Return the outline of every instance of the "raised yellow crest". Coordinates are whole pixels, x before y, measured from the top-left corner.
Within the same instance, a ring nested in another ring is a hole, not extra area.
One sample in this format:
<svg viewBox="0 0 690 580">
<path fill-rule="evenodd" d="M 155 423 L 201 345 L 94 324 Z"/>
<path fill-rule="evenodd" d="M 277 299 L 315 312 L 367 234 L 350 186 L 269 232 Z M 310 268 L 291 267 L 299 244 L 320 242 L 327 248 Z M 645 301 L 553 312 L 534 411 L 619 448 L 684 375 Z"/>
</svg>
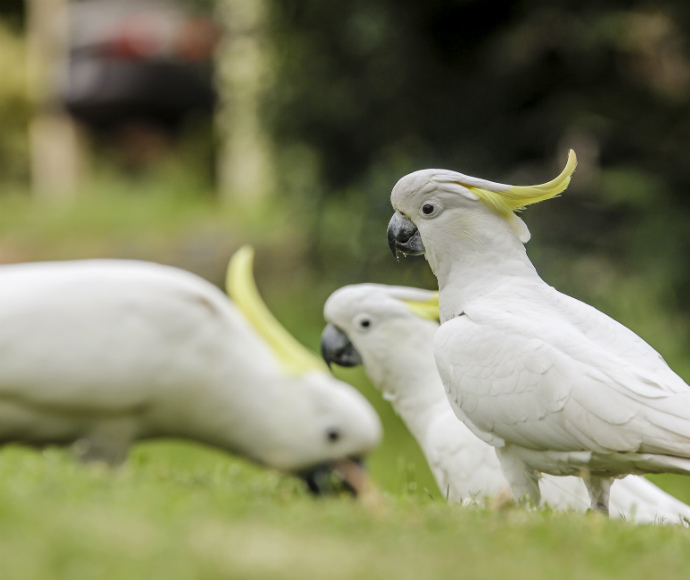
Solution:
<svg viewBox="0 0 690 580">
<path fill-rule="evenodd" d="M 255 283 L 253 275 L 253 269 L 254 249 L 249 246 L 242 246 L 232 257 L 228 266 L 226 278 L 226 291 L 230 297 L 254 328 L 266 341 L 270 346 L 285 372 L 291 375 L 297 375 L 316 370 L 328 372 L 327 366 L 322 359 L 310 351 L 295 339 L 276 319 L 262 300 Z"/>
<path fill-rule="evenodd" d="M 523 209 L 529 205 L 555 197 L 567 188 L 577 164 L 575 152 L 570 150 L 565 168 L 556 178 L 544 184 L 531 186 L 512 186 L 495 190 L 491 190 L 471 185 L 463 184 L 467 189 L 476 195 L 485 203 L 505 215 L 509 215 L 514 212 Z"/>
</svg>

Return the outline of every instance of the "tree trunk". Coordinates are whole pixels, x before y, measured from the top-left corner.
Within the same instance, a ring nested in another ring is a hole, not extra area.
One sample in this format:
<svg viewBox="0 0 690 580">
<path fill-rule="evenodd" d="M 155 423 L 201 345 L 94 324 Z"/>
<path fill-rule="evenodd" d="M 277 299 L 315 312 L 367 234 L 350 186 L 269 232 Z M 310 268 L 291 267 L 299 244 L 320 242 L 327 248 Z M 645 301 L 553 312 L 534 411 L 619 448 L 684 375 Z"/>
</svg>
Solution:
<svg viewBox="0 0 690 580">
<path fill-rule="evenodd" d="M 221 198 L 228 203 L 252 204 L 263 200 L 274 187 L 274 171 L 269 139 L 265 132 L 261 117 L 260 103 L 270 84 L 270 69 L 266 43 L 265 24 L 267 7 L 264 0 L 217 0 L 217 14 L 224 27 L 224 37 L 216 57 L 216 81 L 219 98 L 216 125 L 220 146 L 217 161 L 217 176 Z"/>
<path fill-rule="evenodd" d="M 59 67 L 65 65 L 67 52 L 67 12 L 68 0 L 27 0 L 28 18 L 28 60 L 30 91 L 35 110 L 30 129 L 32 190 L 36 197 L 60 201 L 69 200 L 74 197 L 86 155 L 82 133 L 76 122 L 60 105 L 58 91 Z"/>
</svg>

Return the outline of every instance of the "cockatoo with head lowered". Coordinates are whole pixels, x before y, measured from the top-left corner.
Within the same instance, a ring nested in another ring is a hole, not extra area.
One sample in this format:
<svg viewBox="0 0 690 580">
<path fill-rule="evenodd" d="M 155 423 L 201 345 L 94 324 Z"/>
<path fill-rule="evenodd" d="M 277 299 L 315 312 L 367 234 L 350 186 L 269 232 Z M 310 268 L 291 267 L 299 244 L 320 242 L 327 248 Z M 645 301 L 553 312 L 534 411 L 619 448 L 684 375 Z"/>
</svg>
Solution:
<svg viewBox="0 0 690 580">
<path fill-rule="evenodd" d="M 360 458 L 377 446 L 382 433 L 377 413 L 356 389 L 333 378 L 322 360 L 302 347 L 273 319 L 258 296 L 251 274 L 252 251 L 247 247 L 236 254 L 229 268 L 228 285 L 235 304 L 214 285 L 187 271 L 146 262 L 106 260 L 0 265 L 0 443 L 15 441 L 38 445 L 74 443 L 85 459 L 96 459 L 115 464 L 123 460 L 132 441 L 162 437 L 183 437 L 216 446 L 266 466 L 303 475 L 314 492 L 325 477 L 324 467 L 340 468 L 358 478 L 349 458 Z"/>
<path fill-rule="evenodd" d="M 503 496 L 510 497 L 511 491 L 493 447 L 478 438 L 455 415 L 449 403 L 434 360 L 433 339 L 438 327 L 438 293 L 414 288 L 369 284 L 342 287 L 330 296 L 324 307 L 324 315 L 328 323 L 322 335 L 322 353 L 326 361 L 348 367 L 362 364 L 369 378 L 393 406 L 421 447 L 441 491 L 449 501 L 467 501 L 482 497 Z M 639 522 L 680 523 L 690 520 L 690 507 L 664 492 L 643 477 L 630 475 L 615 482 L 611 490 L 611 516 Z M 584 511 L 589 508 L 589 497 L 583 481 L 579 477 L 545 475 L 538 481 L 543 501 L 554 508 Z"/>
<path fill-rule="evenodd" d="M 514 212 L 523 207 L 555 196 L 566 188 L 577 161 L 571 150 L 565 170 L 554 180 L 539 186 L 516 187 L 483 180 L 452 171 L 432 169 L 417 171 L 399 179 L 390 196 L 395 212 L 387 230 L 392 251 L 425 255 L 439 282 L 441 326 L 435 337 L 434 350 L 438 369 L 455 412 L 478 437 L 495 446 L 505 474 L 515 495 L 539 500 L 538 472 L 583 476 L 594 508 L 606 511 L 612 479 L 630 473 L 690 473 L 690 388 L 664 361 L 660 355 L 633 332 L 592 307 L 556 291 L 539 277 L 522 245 L 530 238 L 526 225 Z"/>
</svg>

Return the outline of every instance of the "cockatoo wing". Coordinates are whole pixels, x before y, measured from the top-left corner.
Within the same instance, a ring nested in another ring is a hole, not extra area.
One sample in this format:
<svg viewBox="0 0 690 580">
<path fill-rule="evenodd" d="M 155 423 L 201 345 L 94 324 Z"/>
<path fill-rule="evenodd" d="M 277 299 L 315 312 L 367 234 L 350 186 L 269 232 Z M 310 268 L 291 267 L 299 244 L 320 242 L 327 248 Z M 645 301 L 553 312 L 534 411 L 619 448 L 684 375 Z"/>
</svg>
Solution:
<svg viewBox="0 0 690 580">
<path fill-rule="evenodd" d="M 690 388 L 665 365 L 656 365 L 664 371 L 656 374 L 632 360 L 602 346 L 602 341 L 590 337 L 596 327 L 590 323 L 589 336 L 568 321 L 545 310 L 528 311 L 519 303 L 501 305 L 500 310 L 490 301 L 477 300 L 463 314 L 442 325 L 435 338 L 435 354 L 438 367 L 452 404 L 459 407 L 475 428 L 489 437 L 508 440 L 514 444 L 535 450 L 651 453 L 690 456 L 690 422 L 683 417 L 683 410 L 690 407 Z M 658 356 L 647 355 L 659 363 Z M 625 348 L 622 339 L 617 348 Z"/>
<path fill-rule="evenodd" d="M 566 321 L 597 345 L 633 364 L 637 367 L 643 368 L 657 376 L 661 375 L 665 376 L 665 381 L 675 385 L 680 390 L 685 389 L 685 383 L 673 372 L 660 354 L 630 329 L 598 310 L 589 305 L 567 295 L 561 293 L 552 288 L 542 288 L 543 304 L 553 311 L 558 311 L 560 317 Z"/>
</svg>

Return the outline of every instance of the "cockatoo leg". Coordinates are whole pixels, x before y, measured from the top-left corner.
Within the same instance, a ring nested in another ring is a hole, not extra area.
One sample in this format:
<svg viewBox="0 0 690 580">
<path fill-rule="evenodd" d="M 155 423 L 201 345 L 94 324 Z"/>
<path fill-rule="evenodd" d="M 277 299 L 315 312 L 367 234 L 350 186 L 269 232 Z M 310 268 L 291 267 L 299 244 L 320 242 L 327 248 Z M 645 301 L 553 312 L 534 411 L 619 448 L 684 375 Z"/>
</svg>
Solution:
<svg viewBox="0 0 690 580">
<path fill-rule="evenodd" d="M 609 514 L 609 498 L 611 486 L 613 482 L 613 478 L 609 477 L 604 477 L 594 476 L 588 472 L 581 475 L 588 491 L 591 501 L 591 510 L 603 513 L 608 516 Z"/>
<path fill-rule="evenodd" d="M 541 494 L 539 486 L 540 473 L 527 465 L 521 460 L 517 458 L 510 453 L 510 446 L 500 448 L 496 448 L 496 454 L 499 460 L 504 474 L 511 488 L 515 499 L 519 501 L 526 498 L 529 502 L 535 506 L 539 506 L 541 499 Z"/>
<path fill-rule="evenodd" d="M 135 419 L 129 418 L 113 418 L 101 421 L 93 425 L 87 434 L 73 443 L 73 449 L 78 458 L 84 462 L 102 462 L 114 467 L 124 462 L 127 456 L 130 445 L 136 439 L 137 425 Z"/>
</svg>

